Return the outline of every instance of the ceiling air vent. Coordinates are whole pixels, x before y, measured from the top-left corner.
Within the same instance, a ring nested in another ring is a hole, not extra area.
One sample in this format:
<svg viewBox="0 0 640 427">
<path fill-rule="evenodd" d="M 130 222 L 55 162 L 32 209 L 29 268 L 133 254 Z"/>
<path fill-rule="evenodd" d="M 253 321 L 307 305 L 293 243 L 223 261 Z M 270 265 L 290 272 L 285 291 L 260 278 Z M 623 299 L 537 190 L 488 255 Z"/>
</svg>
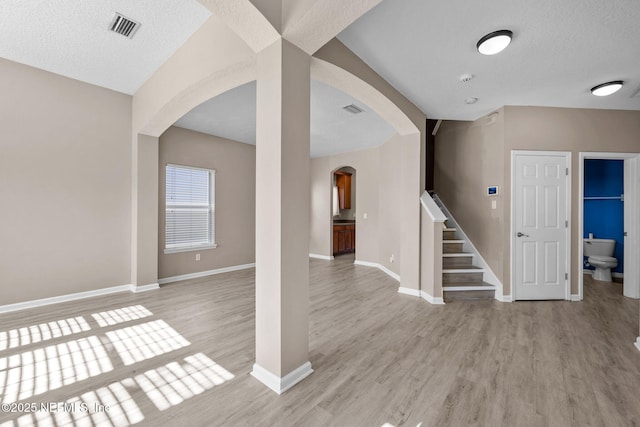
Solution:
<svg viewBox="0 0 640 427">
<path fill-rule="evenodd" d="M 363 112 L 364 110 L 357 106 L 353 104 L 352 104 L 342 107 L 344 110 L 350 113 L 354 114 L 358 114 Z"/>
<path fill-rule="evenodd" d="M 116 13 L 112 21 L 109 26 L 109 30 L 127 37 L 132 39 L 133 37 L 141 25 L 141 24 L 130 19 L 126 17 L 119 13 Z"/>
</svg>

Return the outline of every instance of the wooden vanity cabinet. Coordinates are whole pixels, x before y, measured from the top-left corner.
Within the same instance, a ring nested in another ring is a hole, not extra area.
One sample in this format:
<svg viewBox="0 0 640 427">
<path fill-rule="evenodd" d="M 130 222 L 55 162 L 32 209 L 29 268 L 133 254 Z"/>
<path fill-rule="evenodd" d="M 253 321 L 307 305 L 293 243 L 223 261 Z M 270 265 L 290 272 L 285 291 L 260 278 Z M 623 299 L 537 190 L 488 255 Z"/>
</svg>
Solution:
<svg viewBox="0 0 640 427">
<path fill-rule="evenodd" d="M 338 255 L 346 253 L 351 253 L 355 252 L 355 223 L 351 224 L 334 224 L 333 229 L 333 254 Z"/>
</svg>

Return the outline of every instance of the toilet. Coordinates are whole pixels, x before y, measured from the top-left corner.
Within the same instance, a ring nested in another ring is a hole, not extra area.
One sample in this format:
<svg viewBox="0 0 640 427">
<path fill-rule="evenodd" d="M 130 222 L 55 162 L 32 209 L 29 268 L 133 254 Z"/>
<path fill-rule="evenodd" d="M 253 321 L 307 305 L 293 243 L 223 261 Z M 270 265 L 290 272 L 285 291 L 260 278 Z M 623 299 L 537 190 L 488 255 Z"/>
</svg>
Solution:
<svg viewBox="0 0 640 427">
<path fill-rule="evenodd" d="M 614 254 L 616 241 L 612 239 L 606 239 L 586 238 L 583 240 L 584 256 L 588 257 L 588 263 L 594 266 L 595 270 L 593 274 L 593 279 L 601 281 L 612 281 L 611 269 L 617 267 L 618 263 L 617 259 L 612 255 Z"/>
</svg>

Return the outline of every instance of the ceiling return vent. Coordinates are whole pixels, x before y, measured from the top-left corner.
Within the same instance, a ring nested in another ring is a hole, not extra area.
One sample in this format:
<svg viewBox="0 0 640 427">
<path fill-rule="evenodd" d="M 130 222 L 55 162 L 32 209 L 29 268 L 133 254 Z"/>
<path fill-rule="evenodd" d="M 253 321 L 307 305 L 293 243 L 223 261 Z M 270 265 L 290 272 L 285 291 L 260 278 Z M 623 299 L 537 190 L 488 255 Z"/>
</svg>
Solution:
<svg viewBox="0 0 640 427">
<path fill-rule="evenodd" d="M 358 114 L 363 112 L 364 110 L 354 104 L 352 104 L 342 107 L 344 110 L 350 113 L 354 114 Z"/>
<path fill-rule="evenodd" d="M 126 17 L 119 13 L 116 13 L 114 17 L 109 26 L 109 30 L 122 35 L 129 38 L 133 38 L 133 37 L 141 25 L 141 24 Z"/>
</svg>

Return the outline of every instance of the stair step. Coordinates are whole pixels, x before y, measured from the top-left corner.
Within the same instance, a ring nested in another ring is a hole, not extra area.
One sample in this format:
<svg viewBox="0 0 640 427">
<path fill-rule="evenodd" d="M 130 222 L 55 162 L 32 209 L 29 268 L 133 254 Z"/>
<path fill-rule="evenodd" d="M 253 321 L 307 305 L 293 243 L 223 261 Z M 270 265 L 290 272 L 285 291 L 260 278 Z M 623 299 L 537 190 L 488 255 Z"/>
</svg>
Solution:
<svg viewBox="0 0 640 427">
<path fill-rule="evenodd" d="M 443 240 L 443 253 L 458 253 L 462 252 L 464 240 Z"/>
<path fill-rule="evenodd" d="M 483 273 L 484 269 L 479 267 L 473 266 L 467 266 L 469 267 L 461 268 L 443 269 L 442 273 Z"/>
<path fill-rule="evenodd" d="M 445 302 L 458 300 L 460 301 L 467 300 L 465 301 L 476 300 L 490 300 L 495 298 L 495 286 L 485 282 L 473 282 L 471 283 L 456 283 L 451 286 L 443 286 L 443 297 Z"/>
<path fill-rule="evenodd" d="M 466 268 L 472 266 L 473 254 L 455 253 L 453 254 L 443 254 L 442 265 L 443 269 Z"/>
<path fill-rule="evenodd" d="M 453 269 L 443 270 L 442 279 L 442 284 L 457 283 L 476 283 L 481 284 L 483 280 L 483 269 L 471 268 L 466 268 L 464 269 Z"/>
<path fill-rule="evenodd" d="M 495 290 L 475 290 L 453 291 L 448 291 L 444 288 L 443 297 L 445 302 L 458 301 L 490 300 L 495 299 Z"/>
<path fill-rule="evenodd" d="M 455 229 L 451 230 L 449 230 L 445 229 L 443 232 L 443 241 L 454 241 L 458 240 L 455 235 L 456 234 Z"/>
<path fill-rule="evenodd" d="M 453 283 L 449 285 L 443 285 L 443 290 L 455 292 L 456 291 L 481 290 L 495 290 L 495 286 L 485 282 L 456 282 L 458 283 Z"/>
</svg>

